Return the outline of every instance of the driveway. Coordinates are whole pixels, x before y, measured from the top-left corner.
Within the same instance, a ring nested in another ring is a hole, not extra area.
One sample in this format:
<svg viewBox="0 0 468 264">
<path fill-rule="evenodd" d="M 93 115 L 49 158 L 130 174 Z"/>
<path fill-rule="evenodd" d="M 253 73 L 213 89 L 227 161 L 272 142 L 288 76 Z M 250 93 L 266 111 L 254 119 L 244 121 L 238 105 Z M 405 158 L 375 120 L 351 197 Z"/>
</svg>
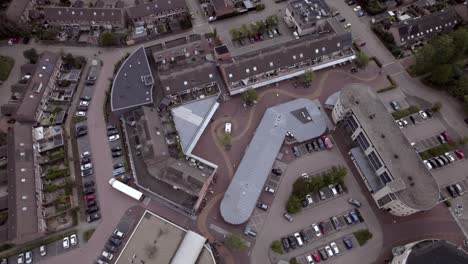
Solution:
<svg viewBox="0 0 468 264">
<path fill-rule="evenodd" d="M 364 246 L 353 251 L 346 258 L 346 263 L 362 263 L 363 257 L 372 261 L 378 257 L 379 251 L 382 245 L 382 231 L 376 217 L 375 216 L 361 192 L 357 183 L 348 167 L 348 174 L 345 178 L 345 184 L 348 188 L 348 193 L 340 197 L 328 201 L 309 209 L 304 210 L 294 216 L 294 222 L 289 222 L 282 217 L 285 210 L 285 205 L 291 191 L 293 182 L 305 171 L 312 175 L 316 172 L 330 167 L 334 165 L 341 165 L 347 167 L 344 160 L 337 148 L 326 151 L 315 152 L 297 159 L 289 164 L 282 176 L 282 180 L 275 195 L 274 201 L 270 207 L 267 217 L 262 229 L 258 231 L 257 239 L 251 255 L 251 263 L 256 264 L 271 263 L 275 263 L 279 260 L 276 257 L 270 258 L 269 248 L 272 241 L 277 240 L 286 235 L 308 227 L 312 224 L 328 219 L 332 216 L 340 214 L 347 210 L 352 208 L 346 201 L 349 196 L 364 202 L 360 210 L 367 226 L 374 236 L 373 240 Z M 326 237 L 313 244 L 326 243 L 337 237 Z M 342 234 L 337 236 L 348 235 L 344 230 Z M 300 255 L 299 250 L 296 255 Z M 283 260 L 288 260 L 286 256 Z M 271 262 L 266 262 L 268 258 Z M 342 232 L 336 232 L 337 235 Z"/>
</svg>

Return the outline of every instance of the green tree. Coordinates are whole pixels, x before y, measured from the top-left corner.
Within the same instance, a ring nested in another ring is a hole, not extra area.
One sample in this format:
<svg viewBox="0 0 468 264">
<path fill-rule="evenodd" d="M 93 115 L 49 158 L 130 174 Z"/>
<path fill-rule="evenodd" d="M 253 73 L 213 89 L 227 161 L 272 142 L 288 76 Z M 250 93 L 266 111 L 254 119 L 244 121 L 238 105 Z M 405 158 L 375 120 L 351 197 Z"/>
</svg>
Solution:
<svg viewBox="0 0 468 264">
<path fill-rule="evenodd" d="M 246 247 L 242 239 L 238 236 L 234 234 L 230 234 L 224 241 L 224 244 L 230 249 L 234 251 L 241 251 L 245 249 Z"/>
<path fill-rule="evenodd" d="M 277 26 L 278 21 L 278 17 L 276 15 L 273 15 L 269 16 L 265 19 L 266 25 L 268 28 L 272 28 Z"/>
<path fill-rule="evenodd" d="M 325 186 L 329 185 L 333 183 L 333 179 L 330 173 L 326 173 L 328 174 L 323 175 L 322 180 L 323 178 L 323 183 Z"/>
<path fill-rule="evenodd" d="M 455 54 L 455 47 L 453 39 L 448 35 L 440 35 L 436 36 L 430 40 L 431 45 L 434 47 L 435 51 L 435 55 L 433 58 L 435 65 L 446 64 L 452 62 L 453 58 Z"/>
<path fill-rule="evenodd" d="M 271 248 L 273 252 L 275 252 L 279 254 L 283 254 L 284 252 L 282 248 L 281 242 L 277 240 L 276 240 L 272 242 L 270 248 Z"/>
<path fill-rule="evenodd" d="M 101 34 L 99 38 L 99 42 L 101 46 L 108 46 L 115 45 L 116 43 L 116 39 L 114 33 L 110 32 L 111 31 L 107 31 L 102 33 Z"/>
<path fill-rule="evenodd" d="M 231 28 L 229 32 L 230 32 L 232 40 L 235 41 L 236 41 L 242 38 L 242 34 L 240 30 L 236 28 Z"/>
<path fill-rule="evenodd" d="M 321 188 L 325 185 L 323 179 L 323 177 L 318 176 L 316 177 L 312 177 L 310 184 L 310 192 L 318 192 L 320 188 Z"/>
<path fill-rule="evenodd" d="M 451 81 L 452 79 L 453 74 L 452 65 L 448 64 L 442 64 L 444 65 L 437 66 L 432 72 L 430 77 L 430 81 L 435 84 L 438 85 L 444 85 Z"/>
<path fill-rule="evenodd" d="M 357 67 L 361 68 L 365 68 L 368 64 L 370 60 L 369 56 L 367 56 L 364 52 L 360 51 L 359 51 L 356 56 L 355 63 Z"/>
<path fill-rule="evenodd" d="M 251 23 L 250 26 L 250 33 L 253 35 L 259 34 L 260 32 L 260 24 L 259 26 L 258 22 L 256 23 Z"/>
<path fill-rule="evenodd" d="M 243 37 L 247 37 L 250 36 L 250 32 L 249 27 L 247 24 L 242 24 L 240 28 L 240 31 Z"/>
<path fill-rule="evenodd" d="M 241 96 L 242 101 L 246 103 L 246 104 L 250 106 L 254 104 L 254 102 L 258 99 L 258 95 L 256 91 L 257 90 L 252 89 L 248 89 L 248 90 L 242 93 Z"/>
<path fill-rule="evenodd" d="M 455 48 L 455 52 L 459 55 L 462 56 L 468 53 L 468 29 L 466 28 L 461 28 L 453 32 L 449 35 L 452 37 Z"/>
<path fill-rule="evenodd" d="M 311 192 L 310 187 L 309 188 L 310 185 L 309 181 L 305 178 L 304 177 L 300 177 L 294 182 L 293 187 L 293 192 L 296 196 L 300 197 L 304 197 L 309 193 Z"/>
<path fill-rule="evenodd" d="M 433 110 L 431 111 L 438 112 L 442 107 L 442 103 L 439 101 L 438 101 L 434 103 L 431 109 Z"/>
<path fill-rule="evenodd" d="M 453 85 L 449 86 L 448 91 L 451 95 L 460 98 L 461 98 L 465 97 L 463 96 L 468 94 L 468 76 L 463 76 L 458 79 L 458 81 L 457 79 Z"/>
<path fill-rule="evenodd" d="M 316 76 L 314 72 L 310 70 L 306 70 L 304 73 L 303 78 L 304 76 L 304 83 L 308 84 L 308 85 L 317 78 L 316 77 Z"/>
<path fill-rule="evenodd" d="M 23 51 L 23 56 L 30 61 L 31 64 L 35 64 L 37 61 L 39 57 L 38 53 L 37 53 L 36 49 L 32 48 L 30 49 L 26 49 L 28 50 Z"/>
<path fill-rule="evenodd" d="M 427 44 L 417 51 L 415 56 L 416 58 L 416 63 L 414 66 L 414 70 L 416 74 L 420 74 L 425 73 L 431 71 L 435 64 L 434 59 L 436 55 L 436 51 L 434 47 L 434 46 L 429 43 L 427 43 Z"/>
<path fill-rule="evenodd" d="M 297 195 L 293 194 L 288 198 L 286 209 L 288 213 L 294 214 L 300 212 L 301 208 L 301 203 L 300 199 Z"/>
</svg>

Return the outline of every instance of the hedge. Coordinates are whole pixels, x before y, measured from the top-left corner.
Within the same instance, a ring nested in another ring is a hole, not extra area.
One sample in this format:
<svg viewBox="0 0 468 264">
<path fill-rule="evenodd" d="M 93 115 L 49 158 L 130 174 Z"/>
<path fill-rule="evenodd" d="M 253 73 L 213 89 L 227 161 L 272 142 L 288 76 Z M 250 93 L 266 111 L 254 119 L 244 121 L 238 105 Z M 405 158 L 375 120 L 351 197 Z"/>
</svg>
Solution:
<svg viewBox="0 0 468 264">
<path fill-rule="evenodd" d="M 355 236 L 360 246 L 362 246 L 369 240 L 373 237 L 372 233 L 368 230 L 366 229 L 362 229 L 364 230 L 361 230 L 354 232 L 354 236 Z"/>
<path fill-rule="evenodd" d="M 284 252 L 282 248 L 281 242 L 277 240 L 276 240 L 272 242 L 271 246 L 270 246 L 273 252 L 280 254 L 284 254 Z"/>
<path fill-rule="evenodd" d="M 392 117 L 393 116 L 395 120 L 397 120 L 410 115 L 418 112 L 420 109 L 419 107 L 415 105 L 411 105 L 410 107 L 403 109 L 401 109 L 392 113 Z"/>
<path fill-rule="evenodd" d="M 382 93 L 387 91 L 392 90 L 397 88 L 397 86 L 393 85 L 389 85 L 391 86 L 388 86 L 384 88 L 377 90 L 377 93 Z"/>
</svg>

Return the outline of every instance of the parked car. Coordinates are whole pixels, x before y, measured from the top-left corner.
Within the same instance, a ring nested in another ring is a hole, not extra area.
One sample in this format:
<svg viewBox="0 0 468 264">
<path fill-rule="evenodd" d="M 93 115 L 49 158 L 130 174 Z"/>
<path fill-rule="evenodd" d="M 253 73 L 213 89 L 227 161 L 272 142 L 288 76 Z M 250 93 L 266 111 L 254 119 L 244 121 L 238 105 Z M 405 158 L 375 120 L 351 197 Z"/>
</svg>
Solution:
<svg viewBox="0 0 468 264">
<path fill-rule="evenodd" d="M 443 144 L 447 143 L 445 139 L 442 135 L 437 135 L 437 138 L 441 144 Z"/>
<path fill-rule="evenodd" d="M 311 225 L 314 231 L 316 236 L 319 237 L 323 234 L 322 233 L 317 225 L 317 223 L 316 225 L 315 223 Z"/>
<path fill-rule="evenodd" d="M 95 198 L 95 195 L 92 194 L 90 195 L 85 196 L 85 201 L 87 202 L 88 201 L 95 200 L 96 196 Z"/>
<path fill-rule="evenodd" d="M 310 142 L 306 144 L 307 151 L 310 153 L 313 151 L 312 142 L 311 144 Z"/>
<path fill-rule="evenodd" d="M 446 131 L 442 132 L 441 134 L 447 142 L 450 142 L 451 141 L 451 137 L 449 135 Z"/>
<path fill-rule="evenodd" d="M 83 96 L 79 98 L 81 99 L 79 100 L 90 101 L 91 101 L 92 97 L 90 96 Z"/>
<path fill-rule="evenodd" d="M 78 244 L 78 240 L 76 234 L 72 234 L 70 237 L 70 242 L 72 246 L 74 246 Z"/>
<path fill-rule="evenodd" d="M 279 168 L 273 168 L 272 171 L 272 173 L 278 176 L 281 176 L 282 172 L 283 171 Z"/>
<path fill-rule="evenodd" d="M 322 139 L 327 149 L 329 149 L 333 148 L 334 145 L 333 144 L 330 139 L 326 136 L 323 136 Z"/>
<path fill-rule="evenodd" d="M 335 255 L 338 255 L 340 253 L 339 250 L 338 246 L 337 246 L 336 242 L 332 242 L 331 241 L 330 246 L 332 249 Z"/>
<path fill-rule="evenodd" d="M 365 16 L 365 12 L 363 10 L 359 10 L 357 13 L 358 17 L 362 17 Z"/>
<path fill-rule="evenodd" d="M 88 170 L 86 169 L 91 169 L 93 167 L 92 163 L 87 163 L 83 165 L 81 165 L 80 169 L 81 167 L 81 171 Z"/>
<path fill-rule="evenodd" d="M 81 173 L 81 175 L 82 177 L 86 177 L 92 175 L 94 171 L 92 170 L 94 169 L 86 169 L 88 170 L 83 170 Z"/>
<path fill-rule="evenodd" d="M 87 221 L 88 223 L 93 222 L 100 219 L 101 217 L 101 216 L 97 211 L 96 213 L 88 215 L 87 217 Z"/>
<path fill-rule="evenodd" d="M 93 194 L 95 193 L 95 189 L 93 188 L 89 188 L 87 189 L 86 189 L 83 191 L 84 195 L 88 195 Z"/>
<path fill-rule="evenodd" d="M 346 223 L 349 225 L 353 223 L 352 219 L 350 218 L 349 214 L 345 214 L 344 216 L 343 214 L 343 217 Z"/>
<path fill-rule="evenodd" d="M 266 186 L 264 189 L 264 191 L 269 193 L 274 194 L 275 192 L 275 191 L 272 187 Z"/>
<path fill-rule="evenodd" d="M 311 194 L 307 194 L 306 197 L 306 198 L 308 205 L 314 204 L 312 203 L 314 202 L 311 195 Z"/>
<path fill-rule="evenodd" d="M 357 6 L 353 8 L 353 11 L 357 12 L 357 11 L 361 10 L 361 6 Z"/>
<path fill-rule="evenodd" d="M 330 246 L 326 245 L 328 246 L 325 246 L 325 251 L 326 251 L 328 256 L 331 257 L 335 256 L 334 255 L 334 254 Z"/>
<path fill-rule="evenodd" d="M 319 190 L 319 196 L 321 200 L 325 200 L 326 198 L 326 197 L 323 191 Z"/>
<path fill-rule="evenodd" d="M 113 256 L 114 255 L 106 251 L 103 251 L 101 255 L 109 260 L 112 260 Z"/>
<path fill-rule="evenodd" d="M 391 101 L 390 104 L 395 111 L 398 111 L 400 108 L 399 104 L 395 101 Z"/>
<path fill-rule="evenodd" d="M 458 184 L 453 185 L 455 189 L 458 194 L 459 195 L 461 196 L 464 192 L 464 190 L 461 185 L 462 184 L 456 183 Z"/>
<path fill-rule="evenodd" d="M 87 201 L 86 203 L 87 207 L 89 207 L 93 206 L 97 204 L 96 201 L 97 200 L 90 200 L 92 201 Z"/>
<path fill-rule="evenodd" d="M 116 247 L 120 246 L 121 242 L 122 242 L 121 239 L 115 238 L 116 237 L 111 237 L 107 240 L 109 240 L 109 242 L 115 246 L 118 246 Z"/>
<path fill-rule="evenodd" d="M 79 103 L 80 106 L 89 106 L 90 102 L 86 100 L 81 100 Z"/>
<path fill-rule="evenodd" d="M 109 136 L 108 138 L 110 142 L 112 142 L 117 140 L 121 137 L 117 134 L 115 135 Z"/>
<path fill-rule="evenodd" d="M 301 200 L 301 204 L 303 208 L 307 208 L 308 206 L 309 205 L 307 200 L 306 199 L 302 199 L 304 200 Z"/>
<path fill-rule="evenodd" d="M 351 242 L 350 238 L 345 237 L 344 239 L 343 237 L 343 242 L 347 249 L 351 249 L 353 246 L 352 242 Z"/>
<path fill-rule="evenodd" d="M 109 137 L 113 135 L 115 135 L 119 133 L 118 129 L 111 129 L 113 130 L 108 130 L 107 133 L 108 138 Z"/>
<path fill-rule="evenodd" d="M 320 150 L 324 150 L 325 149 L 325 145 L 322 139 L 323 138 L 318 138 L 317 140 L 319 147 Z"/>
<path fill-rule="evenodd" d="M 416 124 L 416 120 L 415 120 L 414 116 L 410 115 L 412 116 L 409 117 L 413 124 Z"/>
<path fill-rule="evenodd" d="M 46 256 L 47 252 L 46 251 L 46 247 L 45 245 L 41 245 L 39 249 L 41 257 L 42 256 Z M 2 264 L 1 262 L 0 264 Z"/>
<path fill-rule="evenodd" d="M 440 155 L 439 157 L 444 163 L 446 165 L 451 162 L 449 160 L 445 155 Z"/>
<path fill-rule="evenodd" d="M 85 165 L 86 164 L 91 163 L 91 159 L 88 157 L 86 158 L 82 158 L 81 161 L 81 165 Z"/>
<path fill-rule="evenodd" d="M 32 252 L 31 251 L 27 251 L 25 254 L 25 261 L 27 264 L 31 264 L 33 260 L 32 256 Z"/>
<path fill-rule="evenodd" d="M 23 264 L 24 262 L 24 253 L 22 253 L 18 255 L 17 262 L 19 264 Z"/>
<path fill-rule="evenodd" d="M 314 140 L 313 139 L 312 144 L 314 151 L 318 151 L 319 149 L 318 144 L 316 140 Z"/>
<path fill-rule="evenodd" d="M 454 162 L 455 160 L 454 156 L 450 153 L 448 152 L 446 152 L 445 154 L 446 158 L 450 161 L 448 162 Z"/>
<path fill-rule="evenodd" d="M 360 222 L 360 221 L 357 215 L 353 209 L 349 214 L 351 218 L 353 221 L 353 222 L 357 223 Z"/>
<path fill-rule="evenodd" d="M 326 226 L 322 221 L 319 225 L 322 233 L 325 235 L 327 235 L 329 232 L 328 228 Z"/>
<path fill-rule="evenodd" d="M 268 209 L 268 205 L 264 203 L 260 202 L 258 203 L 257 204 L 257 208 L 261 209 L 265 211 L 269 210 Z"/>
<path fill-rule="evenodd" d="M 69 237 L 64 237 L 62 243 L 64 249 L 68 249 L 70 245 Z"/>
<path fill-rule="evenodd" d="M 336 230 L 340 229 L 340 225 L 337 217 L 335 216 L 334 215 L 331 219 L 331 221 L 333 225 Z"/>
<path fill-rule="evenodd" d="M 85 117 L 86 116 L 86 112 L 84 111 L 77 111 L 76 114 L 76 116 L 83 117 Z"/>
<path fill-rule="evenodd" d="M 283 214 L 284 218 L 285 218 L 290 222 L 292 222 L 294 218 L 293 217 L 293 216 L 287 213 L 285 213 Z"/>
<path fill-rule="evenodd" d="M 458 197 L 458 195 L 453 185 L 449 185 L 451 186 L 447 186 L 446 188 L 449 193 L 452 197 L 453 198 L 455 198 L 457 195 Z"/>
<path fill-rule="evenodd" d="M 361 202 L 355 199 L 351 198 L 349 198 L 348 201 L 351 205 L 353 205 L 358 208 L 361 207 Z"/>
<path fill-rule="evenodd" d="M 112 157 L 114 158 L 119 157 L 123 154 L 122 153 L 121 151 L 115 151 L 117 152 L 112 152 Z"/>
<path fill-rule="evenodd" d="M 308 235 L 306 235 L 308 234 L 302 231 L 299 232 L 299 233 L 302 238 L 304 243 L 308 243 L 310 240 Z"/>
<path fill-rule="evenodd" d="M 93 182 L 95 181 L 92 180 L 85 182 L 84 185 L 85 188 L 93 187 L 95 183 Z"/>
<path fill-rule="evenodd" d="M 427 119 L 428 117 L 426 113 L 427 112 L 425 112 L 421 110 L 420 109 L 419 114 L 423 119 Z"/>
<path fill-rule="evenodd" d="M 281 240 L 283 248 L 286 252 L 288 252 L 290 248 L 290 246 L 289 242 L 287 238 L 282 238 Z"/>
<path fill-rule="evenodd" d="M 91 156 L 91 153 L 88 151 L 84 151 L 86 152 L 82 152 L 80 155 L 81 158 L 86 158 Z"/>
<path fill-rule="evenodd" d="M 294 249 L 296 248 L 298 244 L 297 245 L 297 241 L 294 236 L 290 235 L 292 236 L 288 236 L 288 241 L 291 248 Z"/>
<path fill-rule="evenodd" d="M 344 192 L 344 190 L 341 184 L 337 184 L 336 187 L 337 190 L 339 194 L 343 194 Z"/>
<path fill-rule="evenodd" d="M 464 158 L 464 154 L 461 150 L 457 149 L 454 151 L 454 152 L 456 156 L 460 159 L 463 159 Z"/>
<path fill-rule="evenodd" d="M 320 251 L 319 252 L 322 260 L 326 260 L 328 259 L 328 255 L 325 250 L 326 249 L 322 248 L 318 250 Z"/>
<path fill-rule="evenodd" d="M 321 259 L 317 250 L 315 250 L 311 252 L 311 254 L 315 262 L 319 262 Z"/>
<path fill-rule="evenodd" d="M 88 106 L 78 106 L 77 109 L 77 111 L 82 111 L 87 112 L 88 110 Z"/>
<path fill-rule="evenodd" d="M 117 250 L 117 247 L 114 246 L 109 243 L 108 242 L 105 246 L 105 249 L 110 252 L 113 253 L 117 252 L 118 248 Z"/>
<path fill-rule="evenodd" d="M 118 169 L 125 166 L 124 165 L 123 163 L 116 163 L 118 164 L 114 164 L 113 167 L 114 169 Z"/>
<path fill-rule="evenodd" d="M 304 244 L 301 236 L 297 231 L 295 234 L 294 232 L 294 236 L 297 241 L 299 246 L 303 246 L 303 244 Z"/>
<path fill-rule="evenodd" d="M 428 160 L 423 160 L 423 162 L 428 170 L 431 170 L 432 168 L 432 166 Z"/>
<path fill-rule="evenodd" d="M 301 155 L 299 148 L 296 146 L 295 146 L 292 148 L 294 156 L 296 157 L 300 157 Z"/>
<path fill-rule="evenodd" d="M 99 211 L 99 207 L 96 205 L 92 206 L 89 207 L 85 210 L 87 214 L 91 214 Z"/>
<path fill-rule="evenodd" d="M 328 186 L 329 188 L 332 192 L 333 196 L 337 196 L 338 194 L 338 193 L 334 185 L 330 185 Z"/>
<path fill-rule="evenodd" d="M 427 109 L 426 108 L 425 112 L 428 118 L 432 118 L 433 114 L 431 110 Z"/>
</svg>

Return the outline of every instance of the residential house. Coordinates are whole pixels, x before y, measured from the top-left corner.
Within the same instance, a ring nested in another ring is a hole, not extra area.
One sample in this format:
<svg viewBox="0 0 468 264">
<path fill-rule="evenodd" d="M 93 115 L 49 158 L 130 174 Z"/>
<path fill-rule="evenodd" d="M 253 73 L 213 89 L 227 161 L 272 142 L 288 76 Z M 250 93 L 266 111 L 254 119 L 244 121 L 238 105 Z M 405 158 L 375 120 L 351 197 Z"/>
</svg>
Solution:
<svg viewBox="0 0 468 264">
<path fill-rule="evenodd" d="M 82 7 L 84 8 L 68 7 L 43 7 L 43 14 L 45 22 L 52 26 L 82 28 L 91 28 L 98 29 L 102 27 L 109 30 L 114 29 L 126 29 L 126 22 L 124 10 L 119 8 L 90 8 Z"/>
</svg>

